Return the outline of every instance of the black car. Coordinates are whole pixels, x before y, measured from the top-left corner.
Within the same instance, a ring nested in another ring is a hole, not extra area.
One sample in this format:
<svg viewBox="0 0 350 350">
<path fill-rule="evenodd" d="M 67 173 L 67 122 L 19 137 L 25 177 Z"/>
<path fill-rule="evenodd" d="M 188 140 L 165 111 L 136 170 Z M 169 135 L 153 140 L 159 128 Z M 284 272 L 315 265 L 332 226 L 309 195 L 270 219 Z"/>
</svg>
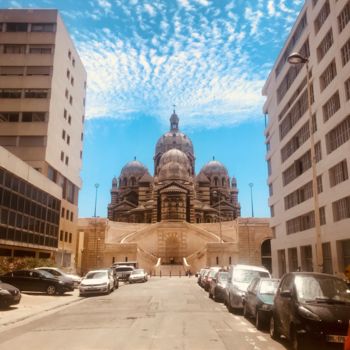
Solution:
<svg viewBox="0 0 350 350">
<path fill-rule="evenodd" d="M 7 308 L 12 305 L 15 305 L 19 303 L 21 299 L 21 294 L 18 288 L 14 287 L 14 286 L 0 281 L 0 308 Z"/>
<path fill-rule="evenodd" d="M 2 276 L 0 278 L 3 282 L 9 283 L 13 285 L 22 291 L 46 292 L 48 295 L 63 294 L 66 292 L 74 290 L 74 286 L 73 282 L 66 282 L 61 280 L 49 273 L 45 271 L 33 270 L 16 270 L 18 271 L 9 272 Z"/>
<path fill-rule="evenodd" d="M 332 349 L 343 349 L 344 343 L 346 338 L 350 315 L 350 290 L 343 280 L 332 275 L 308 272 L 295 272 L 285 274 L 281 280 L 275 296 L 272 316 L 270 320 L 270 334 L 272 338 L 277 339 L 281 335 L 285 336 L 291 343 L 294 350 L 303 349 L 319 349 L 323 348 Z"/>
<path fill-rule="evenodd" d="M 263 278 L 258 277 L 253 279 L 247 289 L 244 302 L 243 313 L 245 317 L 253 317 L 255 320 L 255 324 L 257 329 L 261 329 L 265 327 L 268 323 L 270 319 L 274 301 L 274 297 L 276 292 L 279 281 L 279 279 Z"/>
</svg>

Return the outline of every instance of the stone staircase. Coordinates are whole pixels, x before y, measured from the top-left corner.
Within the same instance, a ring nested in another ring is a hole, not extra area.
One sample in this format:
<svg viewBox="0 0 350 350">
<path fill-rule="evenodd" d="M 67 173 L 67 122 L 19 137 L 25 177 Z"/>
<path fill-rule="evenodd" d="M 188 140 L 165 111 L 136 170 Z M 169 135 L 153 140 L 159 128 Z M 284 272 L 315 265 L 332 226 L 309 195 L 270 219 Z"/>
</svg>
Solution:
<svg viewBox="0 0 350 350">
<path fill-rule="evenodd" d="M 172 264 L 170 265 L 160 265 L 155 268 L 156 277 L 157 276 L 167 277 L 174 276 L 186 276 L 186 271 L 184 265 L 180 264 Z"/>
</svg>

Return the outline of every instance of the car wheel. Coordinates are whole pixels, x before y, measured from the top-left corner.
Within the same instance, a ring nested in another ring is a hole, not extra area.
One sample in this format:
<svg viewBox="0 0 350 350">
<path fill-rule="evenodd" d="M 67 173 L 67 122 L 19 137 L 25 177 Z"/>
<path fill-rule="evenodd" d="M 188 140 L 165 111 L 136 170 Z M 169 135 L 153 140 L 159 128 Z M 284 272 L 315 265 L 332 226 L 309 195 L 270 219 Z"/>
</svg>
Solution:
<svg viewBox="0 0 350 350">
<path fill-rule="evenodd" d="M 10 306 L 10 304 L 8 300 L 2 300 L 4 301 L 0 301 L 0 309 L 8 309 Z"/>
<path fill-rule="evenodd" d="M 247 305 L 246 301 L 243 306 L 243 316 L 246 318 L 250 317 L 249 316 Z"/>
<path fill-rule="evenodd" d="M 256 310 L 256 314 L 255 323 L 256 328 L 259 330 L 263 329 L 264 325 L 263 318 L 262 314 L 260 310 Z"/>
<path fill-rule="evenodd" d="M 276 321 L 274 317 L 275 316 L 271 316 L 270 321 L 270 337 L 275 340 L 278 340 L 280 337 L 280 335 L 277 324 L 276 325 Z"/>
<path fill-rule="evenodd" d="M 56 287 L 53 285 L 49 285 L 46 290 L 47 294 L 50 295 L 55 295 L 56 293 Z"/>
<path fill-rule="evenodd" d="M 306 349 L 300 337 L 296 331 L 294 327 L 293 326 L 290 333 L 291 349 L 294 350 L 302 350 Z"/>
</svg>

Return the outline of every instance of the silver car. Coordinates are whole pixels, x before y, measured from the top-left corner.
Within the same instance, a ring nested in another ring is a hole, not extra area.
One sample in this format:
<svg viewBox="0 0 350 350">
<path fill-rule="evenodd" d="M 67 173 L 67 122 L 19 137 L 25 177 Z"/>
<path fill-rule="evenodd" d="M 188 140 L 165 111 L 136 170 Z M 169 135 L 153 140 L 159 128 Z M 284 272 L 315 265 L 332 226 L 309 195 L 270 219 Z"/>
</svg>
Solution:
<svg viewBox="0 0 350 350">
<path fill-rule="evenodd" d="M 146 282 L 148 279 L 148 275 L 145 271 L 144 269 L 134 269 L 129 276 L 129 280 L 128 278 L 129 283 L 142 282 Z"/>
</svg>

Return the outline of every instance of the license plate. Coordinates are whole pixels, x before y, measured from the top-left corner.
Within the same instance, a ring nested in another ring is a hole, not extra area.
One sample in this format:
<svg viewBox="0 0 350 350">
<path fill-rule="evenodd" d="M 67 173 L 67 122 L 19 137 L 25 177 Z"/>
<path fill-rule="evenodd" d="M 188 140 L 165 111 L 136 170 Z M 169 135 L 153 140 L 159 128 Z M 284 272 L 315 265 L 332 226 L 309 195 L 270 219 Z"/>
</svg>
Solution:
<svg viewBox="0 0 350 350">
<path fill-rule="evenodd" d="M 326 338 L 327 342 L 340 343 L 345 343 L 346 337 L 347 336 L 333 335 L 327 335 Z"/>
</svg>

